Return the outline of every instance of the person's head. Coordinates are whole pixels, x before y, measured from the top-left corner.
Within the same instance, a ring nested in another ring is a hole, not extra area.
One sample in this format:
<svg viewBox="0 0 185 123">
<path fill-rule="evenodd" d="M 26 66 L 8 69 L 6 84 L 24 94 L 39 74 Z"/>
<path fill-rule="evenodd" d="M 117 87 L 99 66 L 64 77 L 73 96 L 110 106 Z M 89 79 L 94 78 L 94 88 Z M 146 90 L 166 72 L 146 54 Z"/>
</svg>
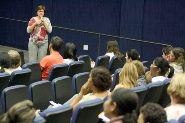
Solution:
<svg viewBox="0 0 185 123">
<path fill-rule="evenodd" d="M 63 39 L 59 38 L 61 37 L 55 36 L 51 38 L 51 41 L 49 46 L 50 52 L 52 48 L 53 51 L 55 51 L 59 52 L 63 44 Z"/>
<path fill-rule="evenodd" d="M 126 52 L 126 56 L 125 59 L 126 57 L 126 62 L 129 62 L 135 60 L 139 60 L 140 62 L 140 56 L 137 50 L 135 49 L 131 49 Z"/>
<path fill-rule="evenodd" d="M 128 62 L 127 64 L 126 62 L 122 69 L 119 75 L 119 84 L 120 84 L 127 88 L 130 88 L 138 86 L 137 82 L 138 76 L 137 68 L 136 67 L 132 62 Z"/>
<path fill-rule="evenodd" d="M 170 57 L 169 54 L 170 56 L 170 51 L 174 48 L 170 45 L 166 45 L 168 46 L 163 47 L 162 52 L 162 57 L 168 61 Z"/>
<path fill-rule="evenodd" d="M 33 103 L 29 100 L 24 100 L 26 101 L 22 101 L 18 103 L 17 103 L 10 108 L 5 114 L 0 117 L 0 122 L 11 123 L 33 123 L 34 119 L 36 115 L 35 114 L 35 110 L 33 106 Z"/>
<path fill-rule="evenodd" d="M 121 88 L 120 88 L 116 90 L 110 95 L 109 94 L 108 101 L 107 99 L 104 103 L 104 112 L 106 117 L 110 118 L 110 119 L 118 116 L 122 116 L 122 115 L 124 116 L 124 120 L 130 119 L 133 120 L 137 121 L 137 118 L 136 111 L 135 111 L 138 105 L 138 95 L 134 92 L 129 89 Z"/>
<path fill-rule="evenodd" d="M 138 77 L 140 77 L 144 75 L 145 75 L 146 82 L 149 83 L 151 82 L 151 76 L 149 74 L 145 74 L 145 70 L 143 65 L 140 61 L 136 60 L 132 61 L 132 63 L 136 66 L 138 74 Z"/>
<path fill-rule="evenodd" d="M 41 17 L 42 16 L 43 18 L 45 11 L 46 13 L 46 10 L 44 6 L 43 5 L 39 5 L 36 9 L 36 12 L 37 16 Z"/>
<path fill-rule="evenodd" d="M 150 71 L 152 76 L 164 76 L 170 78 L 173 76 L 174 70 L 172 66 L 171 68 L 167 60 L 163 58 L 159 57 L 157 58 L 153 61 L 153 62 L 150 67 Z"/>
<path fill-rule="evenodd" d="M 89 87 L 92 91 L 95 87 L 98 91 L 101 91 L 102 92 L 110 89 L 112 82 L 111 75 L 109 71 L 109 70 L 104 67 L 100 66 L 101 67 L 96 67 L 91 70 L 88 81 L 89 82 L 89 86 L 91 87 Z"/>
<path fill-rule="evenodd" d="M 63 54 L 65 60 L 66 59 L 75 59 L 73 60 L 77 61 L 76 53 L 77 51 L 76 47 L 73 43 L 69 42 L 67 43 L 66 43 L 64 51 L 64 56 Z"/>
<path fill-rule="evenodd" d="M 7 68 L 11 68 L 12 62 L 10 55 L 7 55 L 9 54 L 5 52 L 1 52 L 0 55 L 0 66 L 1 68 L 0 69 Z M 3 71 L 2 70 L 2 72 L 3 72 Z"/>
<path fill-rule="evenodd" d="M 140 116 L 139 114 L 138 122 L 136 123 L 163 123 L 167 122 L 167 120 L 166 111 L 162 108 L 164 107 L 162 107 L 158 104 L 152 103 L 149 103 L 145 104 L 145 105 L 141 107 L 140 112 Z"/>
<path fill-rule="evenodd" d="M 171 101 L 174 103 L 185 103 L 185 73 L 181 73 L 174 75 L 174 76 L 171 81 L 169 87 L 168 85 L 167 91 L 171 98 Z"/>
<path fill-rule="evenodd" d="M 115 40 L 109 40 L 107 43 L 107 53 L 113 52 L 115 56 L 116 55 L 117 56 L 119 61 L 121 61 L 123 58 L 123 56 L 120 52 L 118 42 Z"/>
<path fill-rule="evenodd" d="M 12 60 L 12 64 L 11 68 L 16 68 L 20 66 L 21 66 L 21 59 L 20 55 L 17 51 L 13 50 L 9 50 L 8 53 L 10 56 Z"/>
<path fill-rule="evenodd" d="M 174 62 L 178 65 L 182 66 L 184 71 L 185 71 L 185 50 L 183 48 L 177 47 L 175 48 L 173 48 L 170 53 L 170 57 L 169 60 L 170 62 Z"/>
</svg>

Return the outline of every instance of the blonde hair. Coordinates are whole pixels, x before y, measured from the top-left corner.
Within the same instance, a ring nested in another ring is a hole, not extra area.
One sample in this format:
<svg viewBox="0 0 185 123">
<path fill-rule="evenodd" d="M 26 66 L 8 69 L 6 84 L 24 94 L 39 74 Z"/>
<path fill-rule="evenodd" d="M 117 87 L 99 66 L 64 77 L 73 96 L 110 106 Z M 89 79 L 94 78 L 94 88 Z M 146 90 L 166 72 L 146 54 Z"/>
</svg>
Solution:
<svg viewBox="0 0 185 123">
<path fill-rule="evenodd" d="M 152 78 L 149 74 L 145 73 L 145 70 L 143 65 L 140 61 L 136 60 L 133 60 L 132 63 L 136 66 L 138 74 L 139 77 L 144 75 L 146 80 L 147 84 L 151 82 L 152 80 Z"/>
<path fill-rule="evenodd" d="M 185 103 L 185 73 L 178 73 L 180 74 L 176 74 L 172 79 L 169 86 L 168 86 L 167 90 L 168 94 L 177 99 L 178 101 L 178 103 Z"/>
<path fill-rule="evenodd" d="M 138 86 L 137 81 L 138 78 L 138 74 L 136 66 L 131 62 L 127 63 L 126 62 L 122 69 L 119 75 L 119 84 L 123 85 L 125 88 L 130 88 Z"/>
<path fill-rule="evenodd" d="M 21 64 L 21 59 L 20 55 L 17 51 L 13 50 L 9 50 L 8 54 L 9 54 L 12 60 L 12 64 L 11 68 L 16 68 L 20 66 Z"/>
</svg>

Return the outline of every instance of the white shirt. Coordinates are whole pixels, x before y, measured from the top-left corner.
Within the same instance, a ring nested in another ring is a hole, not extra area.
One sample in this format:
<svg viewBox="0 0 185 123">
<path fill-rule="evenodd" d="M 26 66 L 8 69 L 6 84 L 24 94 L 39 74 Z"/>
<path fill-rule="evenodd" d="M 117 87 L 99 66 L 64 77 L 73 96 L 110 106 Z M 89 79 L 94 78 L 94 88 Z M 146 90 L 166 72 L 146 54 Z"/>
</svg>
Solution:
<svg viewBox="0 0 185 123">
<path fill-rule="evenodd" d="M 167 80 L 167 77 L 161 76 L 157 76 L 152 78 L 152 84 L 153 82 L 164 81 L 166 78 Z"/>
<path fill-rule="evenodd" d="M 171 64 L 171 65 L 174 69 L 174 75 L 178 73 L 183 73 L 183 69 L 182 66 L 178 66 L 175 64 Z"/>
<path fill-rule="evenodd" d="M 22 68 L 20 66 L 16 68 L 10 68 L 8 69 L 12 72 L 19 70 L 22 70 Z"/>
<path fill-rule="evenodd" d="M 72 59 L 63 59 L 63 63 L 69 64 L 75 60 Z"/>
<path fill-rule="evenodd" d="M 113 56 L 115 56 L 113 52 L 109 53 L 107 53 L 104 55 L 110 56 L 110 60 L 109 61 L 111 60 Z"/>
</svg>

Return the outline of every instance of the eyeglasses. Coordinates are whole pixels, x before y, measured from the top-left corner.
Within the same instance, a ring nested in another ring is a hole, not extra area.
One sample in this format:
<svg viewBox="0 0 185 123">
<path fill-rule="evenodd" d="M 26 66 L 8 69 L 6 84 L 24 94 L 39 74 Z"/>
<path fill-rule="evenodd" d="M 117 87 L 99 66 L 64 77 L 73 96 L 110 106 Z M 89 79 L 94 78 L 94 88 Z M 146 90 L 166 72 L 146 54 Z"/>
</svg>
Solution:
<svg viewBox="0 0 185 123">
<path fill-rule="evenodd" d="M 38 12 L 45 12 L 43 10 L 39 10 Z"/>
<path fill-rule="evenodd" d="M 155 65 L 151 64 L 150 67 L 158 67 Z"/>
</svg>

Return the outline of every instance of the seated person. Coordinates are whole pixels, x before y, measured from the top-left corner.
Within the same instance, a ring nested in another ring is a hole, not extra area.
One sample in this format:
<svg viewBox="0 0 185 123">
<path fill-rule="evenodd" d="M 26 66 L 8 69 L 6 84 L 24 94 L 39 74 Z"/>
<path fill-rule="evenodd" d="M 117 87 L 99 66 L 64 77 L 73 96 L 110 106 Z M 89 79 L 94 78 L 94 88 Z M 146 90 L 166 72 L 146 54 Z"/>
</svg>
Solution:
<svg viewBox="0 0 185 123">
<path fill-rule="evenodd" d="M 126 62 L 130 62 L 131 61 L 136 60 L 140 61 L 140 56 L 137 50 L 135 49 L 131 49 L 126 52 L 126 56 L 125 59 L 126 57 Z"/>
<path fill-rule="evenodd" d="M 10 108 L 6 113 L 0 116 L 0 122 L 3 123 L 33 123 L 34 121 L 35 116 L 36 118 L 35 110 L 33 104 L 30 100 L 24 100 L 26 101 L 22 101 L 18 103 L 17 103 Z"/>
<path fill-rule="evenodd" d="M 174 74 L 181 73 L 183 73 L 185 70 L 185 50 L 183 48 L 177 47 L 178 48 L 173 48 L 170 53 L 170 59 L 169 57 L 170 67 L 171 65 L 174 69 Z"/>
<path fill-rule="evenodd" d="M 110 72 L 105 68 L 100 66 L 100 67 L 93 68 L 90 73 L 88 81 L 81 87 L 80 93 L 75 95 L 67 102 L 66 103 L 70 104 L 73 108 L 74 111 L 75 109 L 79 103 L 83 103 L 82 102 L 91 100 L 97 98 L 101 98 L 102 100 L 107 96 L 109 95 L 109 90 L 111 86 L 112 83 L 111 76 Z M 92 92 L 93 93 L 89 93 L 90 89 Z"/>
<path fill-rule="evenodd" d="M 173 48 L 171 45 L 166 45 L 168 46 L 163 47 L 162 52 L 162 57 L 168 61 L 169 61 L 170 55 L 170 53 Z"/>
<path fill-rule="evenodd" d="M 20 68 L 21 64 L 21 59 L 20 55 L 17 51 L 13 50 L 9 50 L 8 53 L 10 56 L 12 60 L 12 64 L 11 68 L 8 69 L 12 72 L 18 70 L 22 70 L 21 66 Z"/>
<path fill-rule="evenodd" d="M 60 54 L 59 52 L 62 46 L 63 42 L 63 40 L 59 37 L 55 36 L 51 38 L 51 41 L 49 47 L 50 55 L 44 57 L 40 62 L 41 69 L 42 75 L 42 80 L 46 80 L 47 77 L 53 65 L 58 64 L 62 64 L 63 62 L 63 58 Z"/>
<path fill-rule="evenodd" d="M 118 61 L 119 61 L 123 60 L 123 56 L 120 52 L 118 42 L 115 40 L 111 40 L 107 42 L 107 51 L 105 55 L 106 55 L 110 56 L 110 60 L 111 60 L 113 56 L 117 56 L 118 57 Z"/>
<path fill-rule="evenodd" d="M 159 58 L 156 58 L 153 62 L 150 67 L 150 72 L 148 72 L 152 77 L 153 75 L 152 82 L 163 81 L 168 78 L 171 78 L 173 76 L 174 70 L 172 66 L 171 68 L 167 60 L 163 59 L 165 58 L 157 57 Z"/>
<path fill-rule="evenodd" d="M 171 105 L 165 108 L 167 115 L 167 117 L 168 121 L 172 119 L 178 120 L 182 115 L 185 115 L 185 73 L 178 73 L 180 74 L 176 74 L 172 79 L 169 86 L 168 85 L 167 91 L 170 96 L 171 100 Z"/>
<path fill-rule="evenodd" d="M 140 61 L 136 60 L 132 61 L 132 63 L 136 66 L 139 78 L 137 80 L 138 85 L 142 86 L 140 85 L 146 85 L 152 81 L 152 79 L 151 75 L 150 75 L 146 73 L 143 65 Z"/>
<path fill-rule="evenodd" d="M 149 103 L 145 104 L 145 105 L 141 107 L 140 112 L 140 114 L 138 118 L 138 122 L 136 123 L 163 123 L 167 122 L 167 118 L 165 110 L 158 104 L 152 103 Z"/>
<path fill-rule="evenodd" d="M 11 57 L 5 52 L 1 52 L 0 55 L 0 73 L 6 72 L 10 74 L 11 74 L 11 71 L 8 69 L 11 67 L 12 63 Z"/>
<path fill-rule="evenodd" d="M 130 88 L 137 87 L 138 85 L 137 81 L 138 77 L 138 74 L 136 66 L 131 62 L 128 62 L 127 64 L 126 62 L 122 69 L 120 73 L 119 74 L 119 84 L 116 85 L 114 89 L 115 90 L 119 88 Z"/>
<path fill-rule="evenodd" d="M 67 43 L 66 43 L 64 52 L 63 56 L 64 60 L 63 63 L 69 64 L 74 61 L 78 61 L 78 59 L 76 55 L 77 50 L 75 45 L 73 43 L 69 42 Z"/>
<path fill-rule="evenodd" d="M 109 94 L 108 101 L 107 99 L 104 103 L 104 117 L 102 117 L 103 114 L 102 112 L 99 116 L 100 120 L 102 118 L 103 120 L 109 123 L 135 123 L 137 122 L 137 118 L 136 109 L 138 105 L 138 95 L 134 92 L 129 89 L 120 88 L 120 89 L 115 90 L 110 96 Z M 105 120 L 103 119 L 106 117 L 109 119 Z"/>
</svg>

